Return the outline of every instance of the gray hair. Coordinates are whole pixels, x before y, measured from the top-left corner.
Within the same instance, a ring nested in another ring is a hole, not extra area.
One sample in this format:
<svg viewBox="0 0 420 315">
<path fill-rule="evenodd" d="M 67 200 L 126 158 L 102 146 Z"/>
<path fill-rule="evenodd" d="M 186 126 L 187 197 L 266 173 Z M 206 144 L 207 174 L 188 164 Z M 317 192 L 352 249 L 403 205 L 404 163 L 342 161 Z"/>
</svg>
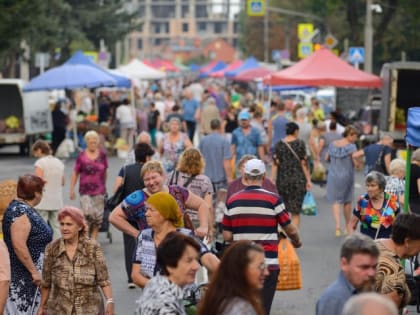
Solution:
<svg viewBox="0 0 420 315">
<path fill-rule="evenodd" d="M 397 158 L 391 161 L 389 169 L 390 175 L 396 174 L 398 171 L 402 171 L 405 173 L 406 166 L 406 162 L 402 159 Z"/>
<path fill-rule="evenodd" d="M 420 148 L 419 148 L 415 150 L 412 154 L 412 161 L 420 161 Z"/>
<path fill-rule="evenodd" d="M 151 142 L 151 137 L 149 133 L 145 131 L 143 131 L 138 135 L 136 143 L 145 143 L 150 144 Z"/>
<path fill-rule="evenodd" d="M 376 171 L 372 171 L 368 173 L 365 178 L 365 183 L 368 184 L 372 183 L 376 183 L 382 191 L 384 191 L 386 186 L 386 180 L 385 176 L 381 173 Z"/>
<path fill-rule="evenodd" d="M 379 293 L 373 292 L 359 294 L 352 297 L 346 302 L 344 306 L 342 315 L 363 315 L 367 314 L 372 315 L 398 315 L 398 310 L 394 302 Z M 371 313 L 373 309 L 375 312 Z"/>
<path fill-rule="evenodd" d="M 349 262 L 355 254 L 367 254 L 374 257 L 379 257 L 379 250 L 376 244 L 373 239 L 367 236 L 357 232 L 356 232 L 346 237 L 342 245 L 340 255 L 341 258 L 345 258 Z"/>
</svg>

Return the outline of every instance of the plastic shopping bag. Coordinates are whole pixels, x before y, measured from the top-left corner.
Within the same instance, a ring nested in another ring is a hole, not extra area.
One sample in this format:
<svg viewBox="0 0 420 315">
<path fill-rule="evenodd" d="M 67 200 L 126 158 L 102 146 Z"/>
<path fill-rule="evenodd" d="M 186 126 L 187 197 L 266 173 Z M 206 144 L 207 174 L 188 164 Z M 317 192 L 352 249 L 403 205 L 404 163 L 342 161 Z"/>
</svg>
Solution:
<svg viewBox="0 0 420 315">
<path fill-rule="evenodd" d="M 316 203 L 312 193 L 309 191 L 307 191 L 304 198 L 302 206 L 302 214 L 310 216 L 314 216 L 317 215 L 318 212 Z"/>
</svg>

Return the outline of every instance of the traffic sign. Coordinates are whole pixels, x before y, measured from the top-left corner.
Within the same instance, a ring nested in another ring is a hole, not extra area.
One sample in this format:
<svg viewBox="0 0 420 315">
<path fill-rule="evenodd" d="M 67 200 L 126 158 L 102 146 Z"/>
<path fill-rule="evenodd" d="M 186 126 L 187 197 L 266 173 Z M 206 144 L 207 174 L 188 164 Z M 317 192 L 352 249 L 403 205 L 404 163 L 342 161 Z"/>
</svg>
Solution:
<svg viewBox="0 0 420 315">
<path fill-rule="evenodd" d="M 364 58 L 365 52 L 363 47 L 349 47 L 349 52 L 348 56 L 349 62 L 353 64 L 357 64 L 364 63 Z"/>
<path fill-rule="evenodd" d="M 303 58 L 307 57 L 312 54 L 313 50 L 313 44 L 311 43 L 304 43 L 302 42 L 298 44 L 298 57 L 302 59 Z"/>
<path fill-rule="evenodd" d="M 299 23 L 298 26 L 298 38 L 302 41 L 310 41 L 312 37 L 312 33 L 314 32 L 314 28 L 313 24 L 309 23 Z"/>
<path fill-rule="evenodd" d="M 272 60 L 275 61 L 279 61 L 281 58 L 281 51 L 279 50 L 272 50 Z"/>
<path fill-rule="evenodd" d="M 265 15 L 266 7 L 265 9 L 266 1 L 264 0 L 247 0 L 247 12 L 248 16 L 263 16 Z"/>
<path fill-rule="evenodd" d="M 334 48 L 338 43 L 338 40 L 331 34 L 329 34 L 325 37 L 324 42 L 325 46 L 330 49 Z"/>
</svg>

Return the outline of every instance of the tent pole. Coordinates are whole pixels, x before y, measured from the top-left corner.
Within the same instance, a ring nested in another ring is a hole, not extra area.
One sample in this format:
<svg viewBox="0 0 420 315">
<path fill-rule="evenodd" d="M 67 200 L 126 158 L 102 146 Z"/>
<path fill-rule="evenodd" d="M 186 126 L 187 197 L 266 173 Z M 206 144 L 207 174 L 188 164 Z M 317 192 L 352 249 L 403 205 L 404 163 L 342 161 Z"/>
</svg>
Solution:
<svg viewBox="0 0 420 315">
<path fill-rule="evenodd" d="M 410 188 L 411 168 L 411 157 L 412 147 L 409 145 L 407 145 L 406 158 L 406 165 L 405 180 L 404 207 L 403 212 L 405 213 L 409 213 L 409 196 Z"/>
</svg>

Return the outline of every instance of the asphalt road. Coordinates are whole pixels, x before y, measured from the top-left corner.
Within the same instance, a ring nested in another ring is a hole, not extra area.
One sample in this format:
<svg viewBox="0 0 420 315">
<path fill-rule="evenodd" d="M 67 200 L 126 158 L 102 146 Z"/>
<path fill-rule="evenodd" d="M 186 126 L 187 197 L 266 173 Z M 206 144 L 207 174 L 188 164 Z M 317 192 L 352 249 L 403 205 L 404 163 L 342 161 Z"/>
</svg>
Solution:
<svg viewBox="0 0 420 315">
<path fill-rule="evenodd" d="M 343 237 L 335 238 L 335 229 L 330 207 L 325 201 L 325 187 L 314 186 L 313 193 L 317 202 L 319 213 L 316 217 L 302 217 L 301 232 L 303 247 L 297 251 L 300 258 L 303 277 L 303 289 L 294 291 L 277 291 L 272 309 L 271 315 L 306 315 L 315 314 L 315 303 L 321 293 L 337 276 L 339 269 L 339 250 Z M 112 244 L 105 233 L 100 233 L 99 240 L 103 247 L 111 277 L 114 295 L 116 314 L 121 315 L 129 315 L 134 314 L 135 302 L 141 293 L 141 289 L 128 289 L 124 264 L 122 238 L 122 233 L 111 227 Z M 32 171 L 35 158 L 23 157 L 15 155 L 2 155 L 0 157 L 0 180 L 12 178 L 16 179 L 21 174 Z M 123 162 L 124 161 L 112 156 L 109 160 L 109 167 L 107 187 L 110 192 L 114 181 Z M 69 201 L 69 182 L 74 160 L 65 160 L 66 170 L 66 182 L 64 198 L 66 204 L 79 206 L 78 201 Z M 363 175 L 359 172 L 356 177 L 355 197 L 363 193 Z"/>
</svg>

